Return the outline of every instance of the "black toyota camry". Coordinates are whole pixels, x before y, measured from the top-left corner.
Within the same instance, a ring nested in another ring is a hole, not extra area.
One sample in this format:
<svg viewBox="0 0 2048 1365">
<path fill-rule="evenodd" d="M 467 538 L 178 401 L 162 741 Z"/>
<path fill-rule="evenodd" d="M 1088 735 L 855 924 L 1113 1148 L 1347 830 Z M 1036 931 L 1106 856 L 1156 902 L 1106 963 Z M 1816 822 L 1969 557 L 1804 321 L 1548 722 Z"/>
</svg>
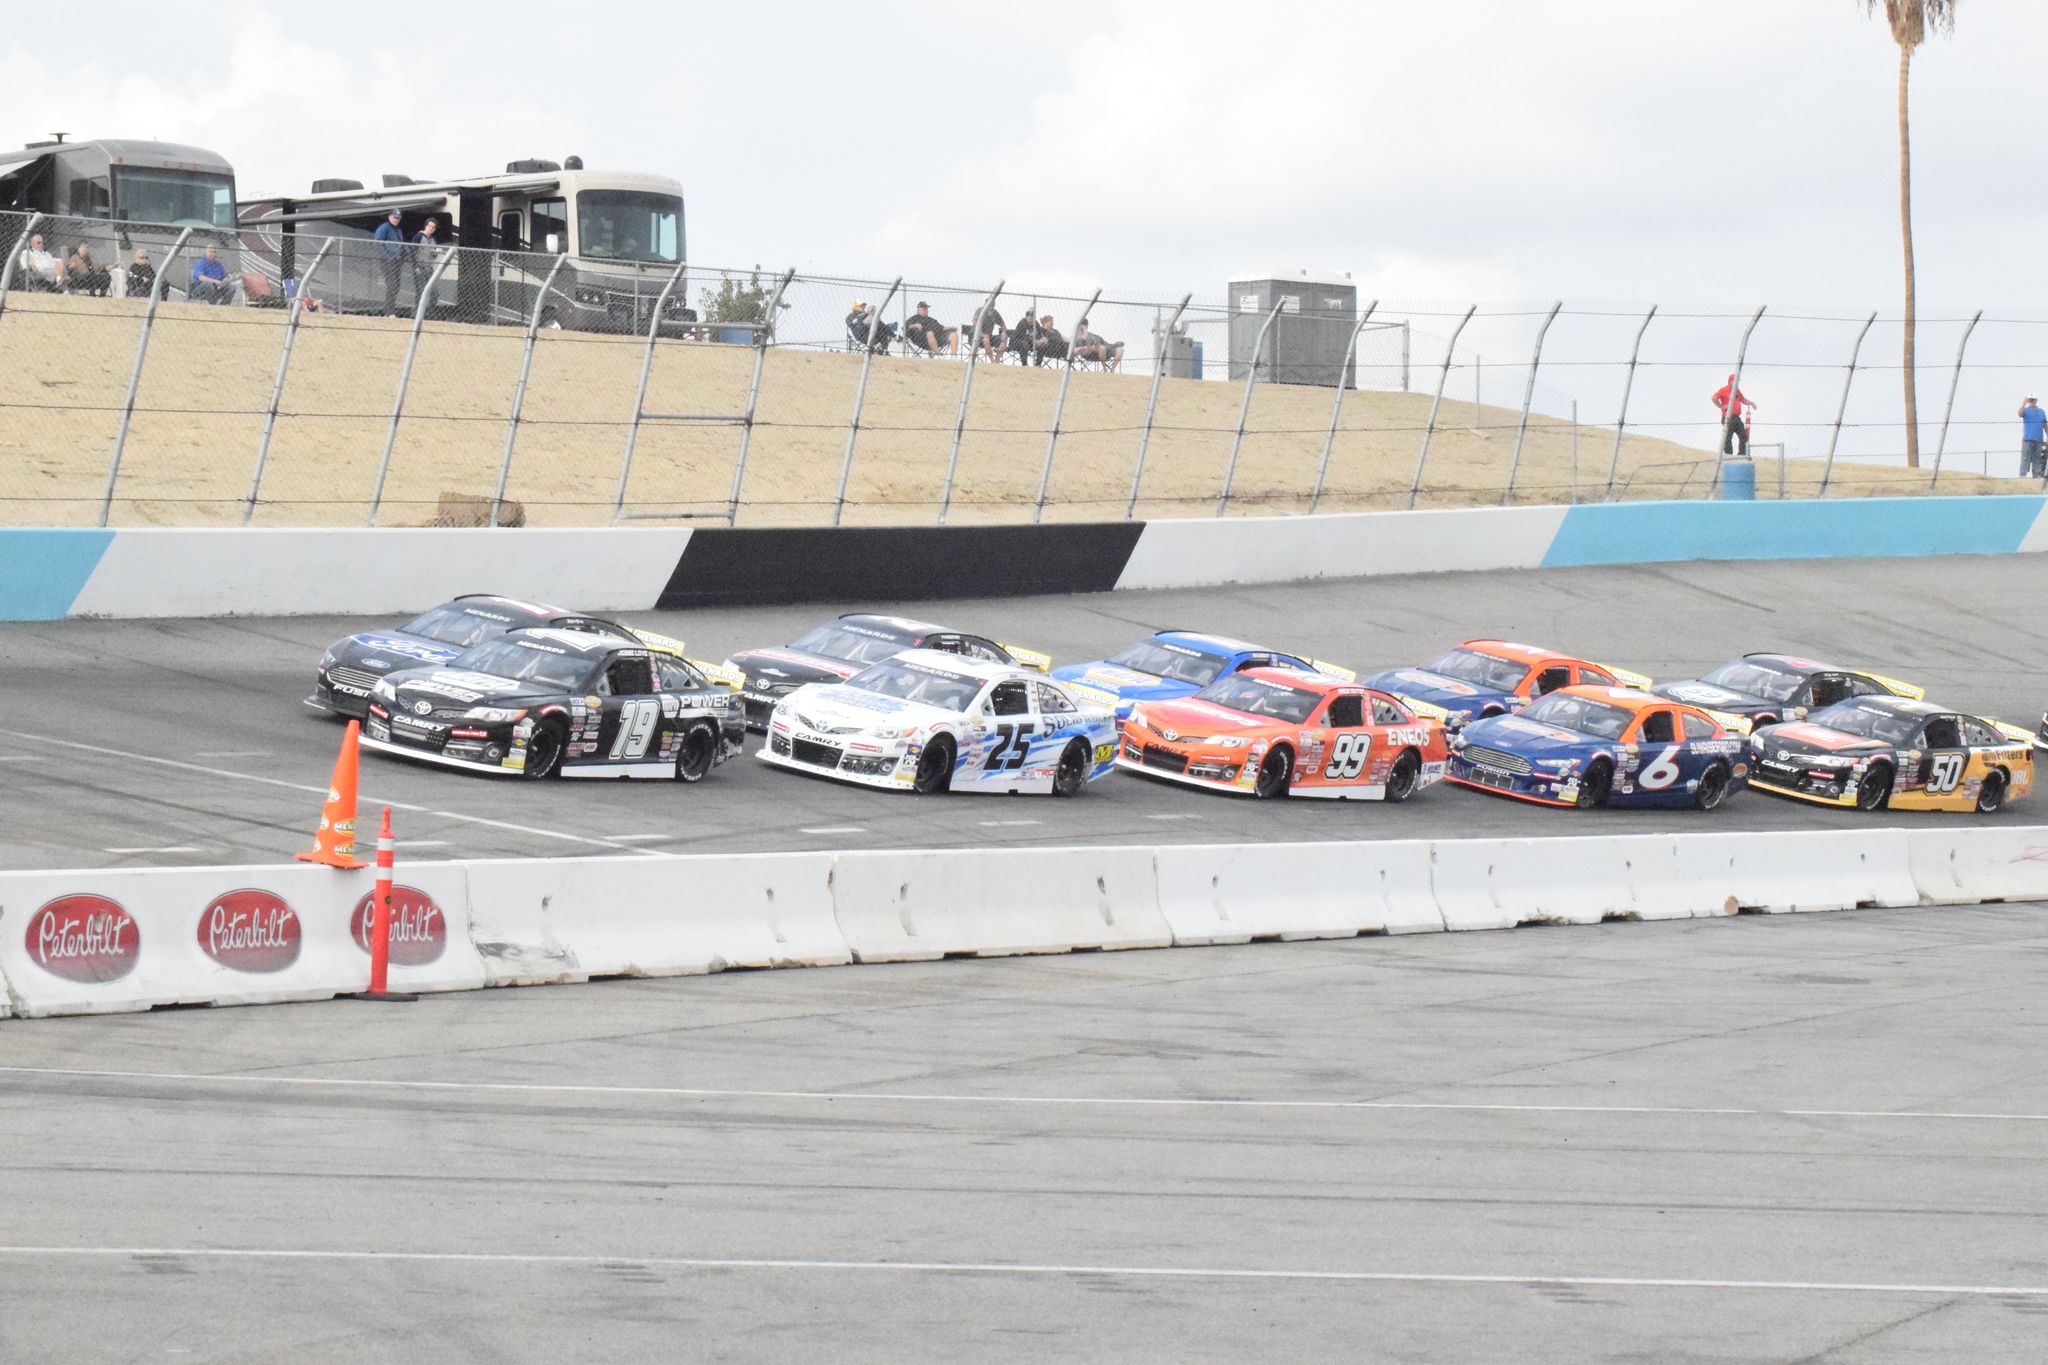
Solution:
<svg viewBox="0 0 2048 1365">
<path fill-rule="evenodd" d="M 725 661 L 725 667 L 745 676 L 741 691 L 749 730 L 765 731 L 772 708 L 782 697 L 809 682 L 839 682 L 906 649 L 925 648 L 1046 671 L 1052 662 L 1047 655 L 914 619 L 874 614 L 848 614 L 812 629 L 787 646 L 740 650 Z"/>
<path fill-rule="evenodd" d="M 1919 699 L 1925 691 L 1917 686 L 1873 673 L 1783 654 L 1754 653 L 1717 667 L 1696 680 L 1660 683 L 1650 689 L 1656 694 L 1759 726 L 1802 718 L 1811 712 L 1857 696 L 1899 696 Z"/>
</svg>

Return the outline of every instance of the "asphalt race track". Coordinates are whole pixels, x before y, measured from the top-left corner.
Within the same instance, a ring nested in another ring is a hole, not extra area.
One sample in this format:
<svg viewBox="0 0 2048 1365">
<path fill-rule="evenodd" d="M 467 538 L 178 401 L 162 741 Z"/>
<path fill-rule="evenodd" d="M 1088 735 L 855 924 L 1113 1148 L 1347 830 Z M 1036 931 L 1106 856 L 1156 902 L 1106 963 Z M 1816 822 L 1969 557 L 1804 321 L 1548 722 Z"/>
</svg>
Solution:
<svg viewBox="0 0 2048 1365">
<path fill-rule="evenodd" d="M 1880 669 L 1928 687 L 1932 697 L 2031 727 L 2048 700 L 2048 558 L 2022 557 L 1742 563 L 1439 575 L 1262 587 L 951 602 L 925 613 L 913 602 L 648 613 L 634 619 L 685 639 L 694 654 L 717 659 L 742 646 L 782 643 L 843 609 L 919 613 L 1052 653 L 1060 663 L 1100 657 L 1154 628 L 1180 627 L 1241 636 L 1367 669 L 1418 662 L 1464 638 L 1491 636 L 1544 643 L 1664 678 L 1688 677 L 1747 651 L 1782 649 Z M 322 647 L 340 636 L 390 618 L 0 624 L 0 867 L 45 868 L 272 862 L 308 845 L 341 730 L 300 704 Z M 964 796 L 922 800 L 769 769 L 748 753 L 693 789 L 660 782 L 519 783 L 364 754 L 365 824 L 378 804 L 393 804 L 403 858 L 1138 842 L 1509 836 L 1630 830 L 1854 827 L 1868 818 L 1746 793 L 1715 814 L 1553 811 L 1439 786 L 1401 808 L 1354 802 L 1250 802 L 1115 773 L 1072 801 Z M 2022 802 L 2007 819 L 2048 818 L 2048 803 Z M 1890 816 L 1919 823 L 1971 817 Z"/>
</svg>

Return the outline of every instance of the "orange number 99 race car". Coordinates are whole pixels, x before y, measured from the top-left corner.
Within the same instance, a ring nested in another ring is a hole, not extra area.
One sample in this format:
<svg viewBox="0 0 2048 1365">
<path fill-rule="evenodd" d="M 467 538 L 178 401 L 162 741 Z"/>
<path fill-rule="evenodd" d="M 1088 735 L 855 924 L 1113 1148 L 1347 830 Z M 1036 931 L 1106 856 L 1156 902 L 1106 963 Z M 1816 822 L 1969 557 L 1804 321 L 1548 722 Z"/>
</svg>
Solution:
<svg viewBox="0 0 2048 1365">
<path fill-rule="evenodd" d="M 1336 677 L 1276 668 L 1254 668 L 1222 678 L 1187 699 L 1139 703 L 1122 726 L 1118 765 L 1130 771 L 1212 789 L 1262 797 L 1296 796 L 1401 801 L 1442 778 L 1448 751 L 1441 721 L 1419 716 L 1392 696 Z"/>
</svg>

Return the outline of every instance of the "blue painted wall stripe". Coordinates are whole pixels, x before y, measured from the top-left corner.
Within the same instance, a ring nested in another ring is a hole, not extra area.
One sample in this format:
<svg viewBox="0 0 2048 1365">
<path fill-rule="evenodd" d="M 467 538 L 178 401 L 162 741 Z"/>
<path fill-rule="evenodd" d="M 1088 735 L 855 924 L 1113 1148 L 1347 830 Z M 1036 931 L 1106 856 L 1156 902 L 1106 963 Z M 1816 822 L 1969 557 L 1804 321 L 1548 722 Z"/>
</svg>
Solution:
<svg viewBox="0 0 2048 1365">
<path fill-rule="evenodd" d="M 1545 567 L 1707 560 L 1910 556 L 2016 552 L 2048 500 L 2032 495 L 1731 502 L 1661 502 L 1588 505 L 1570 508 L 1543 562 Z"/>
<path fill-rule="evenodd" d="M 97 566 L 116 532 L 99 529 L 0 528 L 0 620 L 33 621 L 63 619 Z"/>
</svg>

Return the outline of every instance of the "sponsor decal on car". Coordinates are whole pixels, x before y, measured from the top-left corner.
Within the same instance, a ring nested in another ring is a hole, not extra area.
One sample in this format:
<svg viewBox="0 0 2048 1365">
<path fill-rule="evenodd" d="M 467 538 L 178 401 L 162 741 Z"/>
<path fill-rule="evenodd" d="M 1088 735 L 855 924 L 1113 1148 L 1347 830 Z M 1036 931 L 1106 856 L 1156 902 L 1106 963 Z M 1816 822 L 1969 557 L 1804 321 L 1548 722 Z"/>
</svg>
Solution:
<svg viewBox="0 0 2048 1365">
<path fill-rule="evenodd" d="M 400 966 L 424 965 L 436 961 L 445 950 L 447 933 L 445 917 L 440 907 L 428 893 L 410 886 L 393 885 L 390 911 L 390 963 Z M 367 954 L 370 950 L 370 931 L 373 920 L 374 893 L 364 895 L 356 904 L 351 917 L 349 932 L 352 939 Z"/>
<path fill-rule="evenodd" d="M 109 898 L 92 894 L 74 894 L 51 900 L 28 917 L 24 942 L 30 961 L 56 977 L 82 983 L 105 983 L 121 979 L 133 971 L 140 954 L 140 926 L 122 906 Z"/>
<path fill-rule="evenodd" d="M 210 959 L 232 970 L 249 973 L 270 973 L 287 969 L 299 959 L 302 943 L 302 927 L 298 915 L 282 897 L 264 889 L 244 888 L 219 895 L 202 910 L 197 921 L 197 942 Z"/>
</svg>

